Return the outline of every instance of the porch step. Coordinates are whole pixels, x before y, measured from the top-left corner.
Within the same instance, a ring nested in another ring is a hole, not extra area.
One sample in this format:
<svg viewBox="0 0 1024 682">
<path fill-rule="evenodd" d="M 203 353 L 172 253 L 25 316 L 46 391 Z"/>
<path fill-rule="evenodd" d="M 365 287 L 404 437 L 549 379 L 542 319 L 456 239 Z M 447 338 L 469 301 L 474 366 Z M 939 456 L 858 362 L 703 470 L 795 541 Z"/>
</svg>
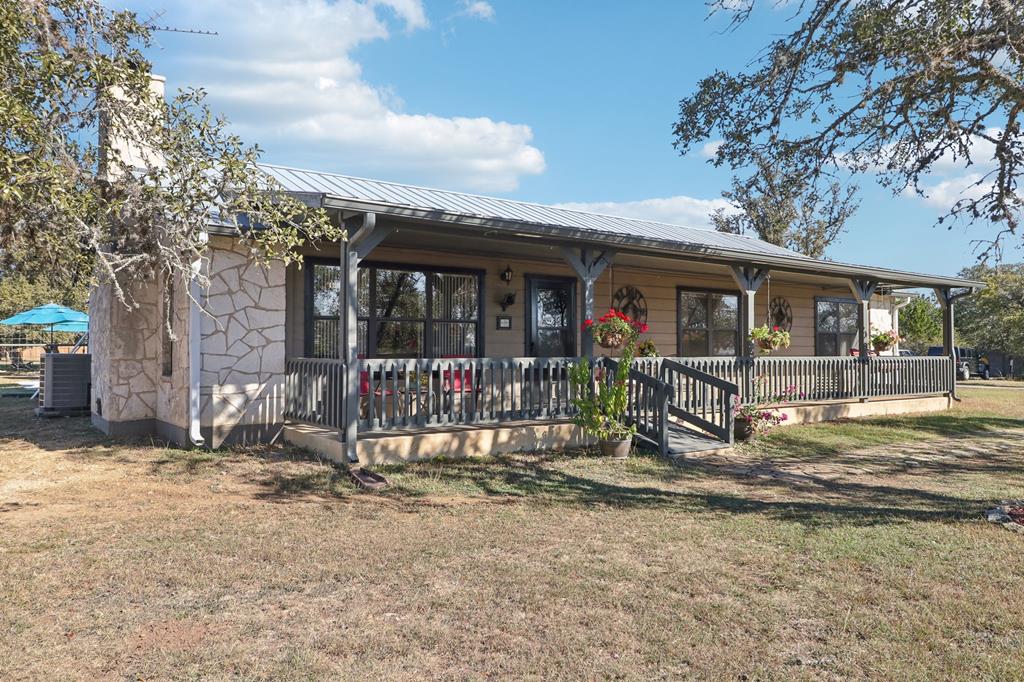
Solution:
<svg viewBox="0 0 1024 682">
<path fill-rule="evenodd" d="M 668 428 L 668 453 L 670 457 L 695 453 L 709 453 L 717 451 L 726 451 L 732 449 L 729 444 L 718 439 L 676 423 L 669 422 Z"/>
</svg>

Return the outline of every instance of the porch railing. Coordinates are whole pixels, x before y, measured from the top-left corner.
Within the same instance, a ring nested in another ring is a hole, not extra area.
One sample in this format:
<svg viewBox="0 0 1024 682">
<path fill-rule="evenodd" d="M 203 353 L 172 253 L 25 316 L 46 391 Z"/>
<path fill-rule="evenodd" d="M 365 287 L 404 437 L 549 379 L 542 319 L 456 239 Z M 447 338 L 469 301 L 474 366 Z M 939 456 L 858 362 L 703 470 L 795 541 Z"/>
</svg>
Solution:
<svg viewBox="0 0 1024 682">
<path fill-rule="evenodd" d="M 873 357 L 867 363 L 852 357 L 811 358 L 638 358 L 630 370 L 629 418 L 637 424 L 638 431 L 664 451 L 669 417 L 687 423 L 729 442 L 732 436 L 732 406 L 736 394 L 746 403 L 755 398 L 757 377 L 764 382 L 763 391 L 777 394 L 793 386 L 796 401 L 810 401 L 946 394 L 953 388 L 952 361 L 947 357 Z M 527 420 L 561 420 L 574 415 L 569 369 L 577 358 L 469 358 L 465 359 L 376 359 L 359 361 L 359 431 L 386 431 L 456 424 L 489 424 Z M 286 418 L 343 430 L 346 372 L 343 360 L 298 358 L 286 361 Z M 615 368 L 615 360 L 604 360 L 607 368 Z"/>
<path fill-rule="evenodd" d="M 360 429 L 373 431 L 455 424 L 485 424 L 520 420 L 565 419 L 573 414 L 571 383 L 568 370 L 577 358 L 469 358 L 463 359 L 378 359 L 360 361 Z"/>
<path fill-rule="evenodd" d="M 872 357 L 866 362 L 856 357 L 760 357 L 752 359 L 731 357 L 715 358 L 669 358 L 674 362 L 702 371 L 738 385 L 744 402 L 754 400 L 759 391 L 761 395 L 779 395 L 793 388 L 793 402 L 815 402 L 834 400 L 944 394 L 953 391 L 953 362 L 947 357 Z M 654 367 L 663 359 L 641 358 L 636 362 Z"/>
<path fill-rule="evenodd" d="M 285 418 L 335 428 L 343 428 L 343 409 L 345 398 L 345 361 L 336 359 L 296 358 L 286 360 L 285 395 Z"/>
<path fill-rule="evenodd" d="M 671 391 L 670 414 L 679 420 L 697 427 L 729 443 L 733 443 L 734 433 L 734 400 L 739 394 L 739 388 L 737 384 L 670 359 L 663 359 L 660 365 L 658 375 L 661 380 L 669 386 Z"/>
<path fill-rule="evenodd" d="M 666 383 L 635 367 L 631 367 L 627 379 L 627 400 L 626 419 L 636 427 L 638 435 L 655 446 L 659 453 L 665 456 L 668 452 L 668 421 L 672 391 Z M 619 365 L 618 361 L 608 358 L 603 358 L 595 360 L 595 367 L 602 366 L 607 369 L 605 381 L 614 381 Z"/>
</svg>

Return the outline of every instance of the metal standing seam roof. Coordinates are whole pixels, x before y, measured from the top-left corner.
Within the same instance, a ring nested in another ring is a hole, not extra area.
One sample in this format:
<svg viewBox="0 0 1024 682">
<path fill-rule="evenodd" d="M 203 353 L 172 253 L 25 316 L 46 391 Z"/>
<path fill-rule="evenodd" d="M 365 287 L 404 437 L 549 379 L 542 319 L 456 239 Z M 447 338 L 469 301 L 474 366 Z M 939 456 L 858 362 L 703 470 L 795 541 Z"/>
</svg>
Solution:
<svg viewBox="0 0 1024 682">
<path fill-rule="evenodd" d="M 796 270 L 843 276 L 865 276 L 916 287 L 939 286 L 963 286 L 975 289 L 982 288 L 984 283 L 956 277 L 939 276 L 815 259 L 753 237 L 645 220 L 613 216 L 558 207 L 403 184 L 263 163 L 258 165 L 288 192 L 319 195 L 339 200 L 395 208 L 397 214 L 404 210 L 447 214 L 458 218 L 501 221 L 552 230 L 581 231 L 605 237 L 626 237 L 637 241 L 733 254 L 742 254 L 754 261 L 785 263 Z"/>
<path fill-rule="evenodd" d="M 757 254 L 812 259 L 787 249 L 750 237 L 645 220 L 626 218 L 511 200 L 315 171 L 297 169 L 270 164 L 259 165 L 288 191 L 326 194 L 334 197 L 376 202 L 399 206 L 539 225 L 570 228 L 656 240 L 662 240 L 705 247 L 743 251 Z"/>
</svg>

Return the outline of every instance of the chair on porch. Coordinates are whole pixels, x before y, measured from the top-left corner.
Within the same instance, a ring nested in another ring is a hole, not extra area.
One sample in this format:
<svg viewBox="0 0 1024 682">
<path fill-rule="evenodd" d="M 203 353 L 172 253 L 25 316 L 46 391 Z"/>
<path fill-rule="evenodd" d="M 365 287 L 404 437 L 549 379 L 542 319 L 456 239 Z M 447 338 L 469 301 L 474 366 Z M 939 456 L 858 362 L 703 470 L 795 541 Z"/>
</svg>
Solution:
<svg viewBox="0 0 1024 682">
<path fill-rule="evenodd" d="M 369 403 L 371 392 L 371 379 L 369 370 L 361 370 L 359 376 L 359 407 L 361 419 L 367 419 L 369 414 Z M 381 399 L 381 410 L 386 409 L 386 402 L 382 399 L 394 395 L 394 389 L 382 388 L 382 381 L 378 380 L 372 389 L 373 400 Z M 365 354 L 360 354 L 357 356 L 360 360 L 365 359 Z"/>
<path fill-rule="evenodd" d="M 478 398 L 482 388 L 478 383 L 474 385 L 474 371 L 472 367 L 460 369 L 448 369 L 442 370 L 441 385 L 444 398 L 444 410 L 450 410 L 456 395 L 460 396 L 465 392 L 473 393 Z M 453 354 L 441 356 L 445 360 L 451 360 L 472 359 L 472 356 Z M 483 378 L 478 376 L 478 380 Z"/>
</svg>

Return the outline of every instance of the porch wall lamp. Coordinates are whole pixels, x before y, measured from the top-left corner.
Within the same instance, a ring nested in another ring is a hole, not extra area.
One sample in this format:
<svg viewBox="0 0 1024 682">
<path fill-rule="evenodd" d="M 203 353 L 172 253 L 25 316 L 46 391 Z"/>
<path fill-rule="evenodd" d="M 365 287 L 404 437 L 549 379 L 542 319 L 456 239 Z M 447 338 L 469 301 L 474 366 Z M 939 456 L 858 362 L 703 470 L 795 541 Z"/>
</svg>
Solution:
<svg viewBox="0 0 1024 682">
<path fill-rule="evenodd" d="M 501 274 L 501 279 L 506 283 L 511 283 L 514 273 L 510 266 L 507 266 L 505 270 Z"/>
</svg>

